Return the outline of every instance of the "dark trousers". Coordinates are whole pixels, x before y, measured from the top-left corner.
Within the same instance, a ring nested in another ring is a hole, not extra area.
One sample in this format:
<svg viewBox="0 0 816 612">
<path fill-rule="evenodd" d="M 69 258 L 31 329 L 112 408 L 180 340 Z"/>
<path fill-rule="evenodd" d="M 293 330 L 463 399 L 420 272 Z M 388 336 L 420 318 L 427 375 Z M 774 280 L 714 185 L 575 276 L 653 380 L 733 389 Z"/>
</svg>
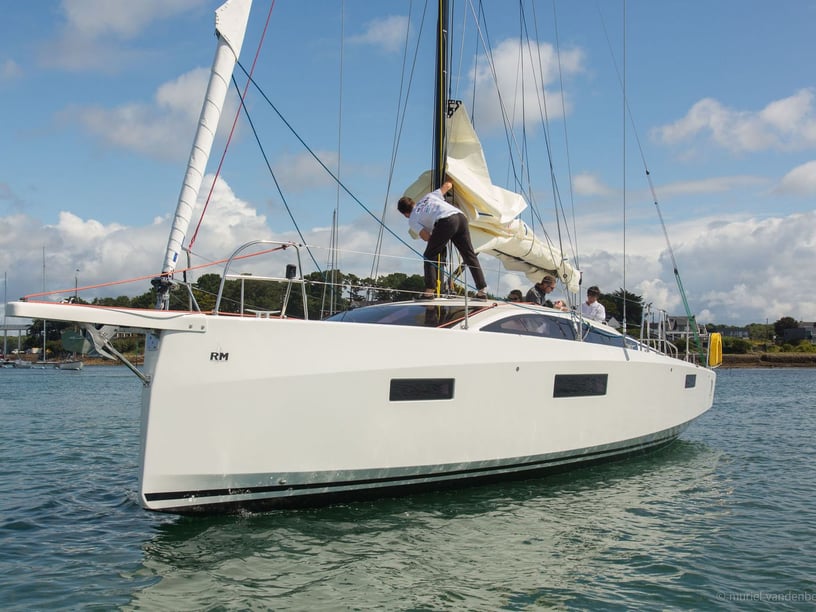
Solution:
<svg viewBox="0 0 816 612">
<path fill-rule="evenodd" d="M 426 289 L 436 288 L 437 269 L 437 257 L 441 255 L 443 263 L 445 260 L 445 250 L 449 241 L 453 242 L 463 261 L 469 268 L 476 288 L 480 290 L 486 287 L 485 279 L 471 240 L 468 223 L 464 214 L 459 213 L 440 219 L 435 223 L 423 255 L 424 259 L 424 277 Z"/>
</svg>

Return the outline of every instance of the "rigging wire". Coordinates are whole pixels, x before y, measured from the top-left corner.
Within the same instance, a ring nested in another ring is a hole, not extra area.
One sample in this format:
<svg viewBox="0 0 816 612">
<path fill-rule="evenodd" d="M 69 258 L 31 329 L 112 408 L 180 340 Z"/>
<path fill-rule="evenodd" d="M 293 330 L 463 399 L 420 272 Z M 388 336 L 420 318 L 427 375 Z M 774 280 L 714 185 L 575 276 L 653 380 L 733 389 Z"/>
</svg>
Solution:
<svg viewBox="0 0 816 612">
<path fill-rule="evenodd" d="M 510 152 L 509 161 L 514 183 L 522 191 L 524 183 L 516 166 L 516 158 L 522 159 L 521 149 L 515 137 L 515 133 L 512 129 L 512 122 L 508 116 L 507 107 L 499 85 L 498 74 L 495 63 L 483 4 L 479 1 L 479 11 L 475 9 L 471 0 L 469 0 L 468 4 L 476 26 L 477 38 L 484 52 L 487 63 L 494 85 L 504 128 L 507 147 Z M 531 213 L 546 237 L 549 244 L 549 239 L 541 217 L 535 206 L 530 206 Z M 532 201 L 532 193 L 527 189 L 528 199 Z M 471 115 L 475 115 L 474 109 Z M 511 154 L 515 150 L 515 155 Z"/>
<path fill-rule="evenodd" d="M 339 164 L 336 173 L 332 172 L 326 165 L 303 140 L 266 95 L 254 79 L 252 73 L 248 73 L 239 61 L 237 64 L 247 77 L 248 81 L 244 91 L 248 91 L 248 86 L 251 82 L 261 94 L 267 103 L 283 122 L 293 135 L 297 138 L 310 154 L 333 179 L 338 187 L 338 195 L 340 189 L 346 192 L 362 209 L 376 220 L 380 228 L 380 235 L 378 241 L 378 254 L 381 250 L 382 236 L 385 230 L 411 251 L 418 254 L 416 250 L 387 227 L 384 222 L 387 200 L 384 206 L 383 220 L 377 219 L 371 211 L 358 199 L 351 193 L 341 180 Z M 506 127 L 505 134 L 508 145 L 518 151 L 518 156 L 522 162 L 521 172 L 526 174 L 529 183 L 529 168 L 525 169 L 524 160 L 527 154 L 522 151 L 511 128 L 512 124 L 507 112 L 507 108 L 497 86 L 497 93 L 502 117 Z M 489 68 L 493 76 L 493 81 L 497 81 L 497 73 L 495 63 L 489 43 L 489 35 L 486 27 L 482 29 L 477 28 L 478 37 L 484 46 Z M 263 153 L 267 166 L 286 209 L 301 239 L 306 242 L 295 220 L 291 209 L 286 201 L 279 183 L 272 169 L 267 155 Z M 389 175 L 389 192 L 395 164 L 396 153 L 405 118 L 404 105 L 401 117 L 395 125 L 395 143 L 393 151 L 391 171 Z M 243 110 L 250 122 L 256 141 L 263 152 L 259 136 L 252 122 L 242 96 L 238 93 Z M 515 158 L 511 155 L 511 163 L 515 180 L 518 185 L 522 184 Z M 408 92 L 413 81 L 413 75 L 418 51 L 415 51 L 414 60 L 411 71 L 411 78 L 408 83 Z M 320 265 L 315 261 L 311 249 L 306 247 L 313 262 L 319 271 Z M 484 7 L 480 1 L 478 13 L 484 17 Z M 471 0 L 470 5 L 471 13 L 476 13 Z M 406 51 L 408 47 L 408 35 L 406 31 Z M 526 147 L 526 131 L 524 131 L 524 142 Z M 233 77 L 233 82 L 238 90 L 237 83 Z M 403 78 L 401 90 L 405 82 Z M 532 192 L 529 196 L 532 202 Z M 404 60 L 407 61 L 407 53 Z M 547 239 L 548 244 L 552 243 Z"/>
<path fill-rule="evenodd" d="M 537 209 L 533 196 L 532 185 L 528 171 L 528 191 L 531 204 L 531 212 L 538 221 L 547 240 L 546 244 L 550 250 L 552 256 L 557 255 L 564 257 L 565 250 L 561 219 L 567 220 L 566 214 L 564 210 L 553 159 L 553 149 L 549 125 L 550 123 L 546 92 L 544 86 L 544 64 L 541 54 L 540 36 L 538 30 L 537 20 L 533 10 L 533 21 L 535 33 L 535 39 L 531 40 L 525 12 L 522 4 L 520 4 L 523 37 L 521 38 L 522 46 L 526 46 L 531 67 L 538 66 L 538 72 L 532 72 L 537 94 L 539 117 L 541 123 L 547 155 L 548 165 L 557 233 L 559 254 L 554 251 L 552 242 L 549 237 L 540 214 Z M 571 245 L 572 241 L 568 224 L 563 228 Z M 532 55 L 532 49 L 534 43 L 536 50 L 536 59 Z"/>
<path fill-rule="evenodd" d="M 573 181 L 567 124 L 566 103 L 564 92 L 563 72 L 561 60 L 560 42 L 557 11 L 555 0 L 552 1 L 553 12 L 554 36 L 555 39 L 556 55 L 558 65 L 558 71 L 564 133 L 565 155 L 567 168 L 570 206 L 572 214 L 572 222 L 573 228 L 570 242 L 574 242 L 573 254 L 576 268 L 580 270 L 579 251 L 578 238 L 576 220 Z M 532 6 L 534 17 L 534 23 L 537 29 L 537 21 L 535 17 L 535 2 Z"/>
<path fill-rule="evenodd" d="M 321 167 L 360 208 L 380 225 L 380 227 L 415 255 L 422 256 L 417 250 L 380 220 L 336 175 L 306 142 L 283 115 L 266 93 L 247 71 L 239 61 L 236 65 L 252 84 L 264 100 L 290 132 L 300 143 L 309 154 Z M 242 107 L 249 122 L 255 138 L 266 164 L 295 228 L 316 268 L 320 271 L 320 267 L 300 230 L 289 206 L 286 201 L 254 125 L 251 120 L 247 109 L 242 102 Z M 233 82 L 237 85 L 233 76 Z"/>
<path fill-rule="evenodd" d="M 685 312 L 693 331 L 694 340 L 702 363 L 705 363 L 705 352 L 698 331 L 695 318 L 691 310 L 681 279 L 678 266 L 659 203 L 656 191 L 646 159 L 644 150 L 629 102 L 628 97 L 624 97 L 624 113 L 632 127 L 632 131 L 638 150 L 654 206 L 657 213 L 672 264 L 674 276 Z M 596 4 L 614 68 L 620 85 L 622 85 L 621 74 L 613 51 L 605 21 L 599 6 Z"/>
<path fill-rule="evenodd" d="M 488 31 L 486 21 L 480 23 L 473 6 L 472 0 L 467 0 L 476 25 L 477 39 L 481 44 L 494 85 L 504 128 L 507 145 L 509 151 L 516 151 L 516 155 L 521 156 L 518 152 L 520 148 L 515 139 L 515 135 L 512 130 L 512 124 L 508 116 L 507 109 L 499 86 L 498 73 L 493 55 Z M 512 175 L 517 186 L 523 186 L 516 167 L 515 156 L 511 154 L 508 159 L 512 169 Z M 480 1 L 481 17 L 484 18 L 483 6 Z"/>
<path fill-rule="evenodd" d="M 326 294 L 327 290 L 329 294 L 329 315 L 334 314 L 336 305 L 336 283 L 340 265 L 339 257 L 340 253 L 338 247 L 339 243 L 340 205 L 341 201 L 339 185 L 336 185 L 336 194 L 335 210 L 332 215 L 331 246 L 329 253 L 328 272 L 331 281 L 324 286 L 322 312 L 325 307 Z M 344 53 L 345 47 L 345 0 L 341 4 L 339 55 L 338 109 L 337 158 L 337 176 L 341 177 L 342 124 L 343 116 Z"/>
<path fill-rule="evenodd" d="M 471 113 L 470 118 L 472 126 L 474 122 L 476 103 L 476 84 L 477 80 L 476 75 L 478 75 L 478 62 L 480 58 L 478 53 L 474 53 L 474 63 L 472 85 L 470 111 Z M 479 9 L 477 15 L 474 15 L 476 27 L 478 29 L 479 20 L 484 16 L 484 6 L 481 0 L 479 2 Z M 465 19 L 464 14 L 462 19 Z"/>
<path fill-rule="evenodd" d="M 521 88 L 521 95 L 513 97 L 513 106 L 512 119 L 515 120 L 516 114 L 516 107 L 520 97 L 521 115 L 521 149 L 519 152 L 519 160 L 520 168 L 519 175 L 524 179 L 526 174 L 528 189 L 531 196 L 532 194 L 531 184 L 529 173 L 529 169 L 526 163 L 528 159 L 529 152 L 526 125 L 527 115 L 525 102 L 526 86 L 526 81 L 524 77 L 524 54 L 520 43 L 516 72 L 516 76 L 515 91 Z M 523 22 L 524 22 L 522 5 L 520 3 L 519 18 L 519 30 L 520 36 L 519 40 L 522 41 Z"/>
<path fill-rule="evenodd" d="M 622 231 L 622 278 L 623 282 L 622 309 L 622 331 L 625 336 L 627 327 L 626 306 L 626 273 L 627 267 L 626 263 L 627 229 L 627 175 L 626 168 L 627 140 L 626 117 L 627 81 L 626 75 L 627 65 L 627 40 L 626 17 L 626 0 L 623 0 L 622 31 L 623 35 L 622 46 L 622 114 L 621 118 L 622 124 L 622 162 L 623 182 L 622 205 L 623 224 Z"/>
<path fill-rule="evenodd" d="M 461 32 L 460 36 L 459 55 L 458 66 L 456 80 L 456 87 L 452 88 L 455 91 L 459 91 L 462 78 L 462 72 L 464 64 L 465 41 L 467 34 L 467 15 L 465 11 L 462 11 L 462 20 L 460 32 Z"/>
<path fill-rule="evenodd" d="M 386 217 L 398 151 L 405 120 L 408 100 L 410 96 L 419 53 L 419 43 L 421 39 L 428 7 L 428 0 L 426 0 L 422 13 L 411 68 L 407 79 L 408 83 L 406 88 L 406 68 L 410 36 L 410 26 L 413 7 L 413 1 L 409 5 L 409 13 L 408 26 L 406 30 L 403 52 L 403 63 L 395 116 L 394 131 L 386 191 L 381 218 L 379 220 L 379 226 L 376 244 L 374 251 L 375 255 L 372 261 L 371 277 L 375 279 L 379 272 L 379 266 L 381 255 Z M 403 98 L 403 90 L 405 90 L 405 95 Z"/>
<path fill-rule="evenodd" d="M 532 189 L 529 164 L 525 161 L 529 156 L 527 149 L 526 121 L 522 124 L 523 145 L 519 145 L 512 127 L 513 121 L 508 113 L 506 102 L 499 87 L 496 65 L 492 50 L 484 7 L 480 0 L 478 8 L 474 7 L 473 1 L 469 0 L 467 4 L 476 26 L 476 37 L 484 52 L 490 74 L 494 83 L 500 111 L 505 130 L 505 135 L 508 149 L 517 153 L 509 155 L 509 171 L 518 190 L 526 191 L 528 200 L 531 204 L 530 213 L 536 226 L 540 229 L 545 239 L 545 243 L 553 253 L 554 245 L 548 234 L 542 218 L 535 204 Z M 540 106 L 539 111 L 541 115 L 550 166 L 551 185 L 554 191 L 554 201 L 559 204 L 561 199 L 559 194 L 552 161 L 553 160 L 547 127 L 547 120 L 543 118 L 546 113 L 541 107 L 541 97 L 537 96 Z M 476 81 L 474 77 L 473 103 L 471 112 L 471 116 L 475 115 Z M 559 222 L 559 233 L 558 240 L 559 248 L 563 253 L 563 241 Z M 543 76 L 542 62 L 539 55 L 539 70 Z M 556 219 L 559 219 L 558 204 L 556 204 Z M 528 187 L 524 189 L 524 176 Z M 562 206 L 561 214 L 565 217 Z M 522 115 L 527 114 L 522 109 Z M 511 116 L 515 116 L 514 110 Z"/>
<path fill-rule="evenodd" d="M 268 170 L 284 206 L 293 224 L 298 235 L 305 246 L 310 258 L 319 272 L 323 273 L 296 221 L 287 200 L 272 168 L 267 154 L 261 142 L 258 132 L 246 106 L 243 97 L 240 97 L 240 106 L 243 110 L 252 132 Z M 240 63 L 237 64 L 248 78 L 257 88 L 257 84 L 253 80 Z M 237 91 L 238 87 L 237 82 L 233 76 L 232 81 Z"/>
<path fill-rule="evenodd" d="M 308 144 L 304 140 L 284 116 L 262 88 L 249 74 L 240 62 L 237 65 L 243 73 L 247 77 L 258 92 L 284 125 L 309 154 L 355 203 L 359 205 L 361 209 L 379 224 L 394 238 L 412 252 L 419 255 L 418 251 L 381 221 L 335 174 Z M 268 169 L 272 172 L 268 157 L 264 154 Z M 253 126 L 253 132 L 260 147 L 262 146 Z M 287 211 L 291 213 L 287 205 Z"/>
<path fill-rule="evenodd" d="M 539 116 L 545 141 L 553 200 L 559 249 L 563 256 L 564 244 L 561 226 L 561 218 L 563 214 L 563 207 L 559 210 L 559 206 L 561 202 L 553 157 L 553 148 L 550 135 L 550 120 L 546 92 L 544 86 L 544 72 L 541 54 L 541 47 L 537 24 L 534 19 L 535 33 L 535 46 L 537 51 L 538 69 L 538 74 L 533 70 L 533 76 L 537 91 L 540 90 L 540 94 L 536 96 L 539 104 Z M 521 10 L 523 27 L 526 40 L 522 39 L 526 44 L 527 50 L 531 53 L 532 42 L 522 6 Z M 531 55 L 530 61 L 533 67 L 536 63 Z M 540 85 L 537 77 L 541 78 Z M 543 225 L 539 215 L 539 222 Z"/>
</svg>

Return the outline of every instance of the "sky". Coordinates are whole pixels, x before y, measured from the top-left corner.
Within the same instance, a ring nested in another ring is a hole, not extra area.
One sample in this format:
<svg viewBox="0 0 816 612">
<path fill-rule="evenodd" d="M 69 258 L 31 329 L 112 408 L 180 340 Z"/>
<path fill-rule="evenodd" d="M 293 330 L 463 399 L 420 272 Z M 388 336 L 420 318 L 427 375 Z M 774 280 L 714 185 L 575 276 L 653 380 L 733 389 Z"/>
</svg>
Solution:
<svg viewBox="0 0 816 612">
<path fill-rule="evenodd" d="M 508 187 L 514 176 L 529 175 L 530 225 L 542 228 L 583 271 L 584 284 L 610 291 L 623 287 L 672 314 L 684 313 L 673 269 L 675 264 L 691 308 L 700 321 L 732 325 L 773 322 L 785 316 L 809 322 L 816 316 L 816 141 L 815 3 L 802 0 L 633 1 L 484 1 L 486 24 L 478 29 L 463 18 L 479 4 L 458 1 L 453 23 L 465 25 L 452 46 L 452 92 L 473 114 L 494 183 Z M 0 269 L 4 274 L 4 300 L 43 291 L 82 289 L 81 297 L 143 294 L 161 265 L 214 51 L 213 16 L 218 0 L 42 0 L 4 5 L 4 34 L 0 41 Z M 329 266 L 332 218 L 338 224 L 339 268 L 363 277 L 371 274 L 381 215 L 390 229 L 383 236 L 380 272 L 421 273 L 420 244 L 412 241 L 394 203 L 431 162 L 432 9 L 420 1 L 276 0 L 253 76 L 264 94 L 250 88 L 246 105 L 261 146 L 244 116 L 239 121 L 192 250 L 195 264 L 225 258 L 237 246 L 254 238 L 311 244 L 314 259 L 304 252 L 304 273 Z M 207 197 L 237 109 L 236 95 L 230 94 L 191 229 Z M 255 0 L 240 63 L 249 71 L 260 42 L 271 3 Z M 490 291 L 500 295 L 532 284 L 482 255 Z M 499 84 L 513 136 L 504 131 L 494 83 Z M 518 58 L 538 57 L 534 85 L 517 85 L 534 71 Z M 547 133 L 543 131 L 536 89 L 545 91 Z M 343 182 L 342 190 L 304 148 L 302 142 Z M 527 159 L 523 165 L 507 151 L 507 141 Z M 135 282 L 95 287 L 127 278 Z M 247 81 L 237 68 L 239 86 Z"/>
</svg>

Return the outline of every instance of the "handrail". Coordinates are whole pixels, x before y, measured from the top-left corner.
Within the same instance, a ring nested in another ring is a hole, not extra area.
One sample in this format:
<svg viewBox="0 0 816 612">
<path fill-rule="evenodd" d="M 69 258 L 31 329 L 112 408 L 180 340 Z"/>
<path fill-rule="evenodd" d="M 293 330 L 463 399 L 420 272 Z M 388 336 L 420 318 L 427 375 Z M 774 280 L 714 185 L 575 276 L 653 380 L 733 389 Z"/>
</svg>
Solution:
<svg viewBox="0 0 816 612">
<path fill-rule="evenodd" d="M 229 270 L 232 263 L 243 251 L 250 247 L 262 244 L 271 245 L 278 245 L 283 250 L 291 247 L 295 249 L 297 260 L 297 269 L 299 278 L 289 278 L 288 273 L 286 278 L 268 277 L 244 277 L 251 280 L 272 280 L 277 281 L 284 280 L 288 283 L 283 305 L 280 312 L 281 318 L 285 318 L 285 314 L 291 290 L 291 284 L 296 282 L 301 285 L 303 303 L 304 319 L 308 319 L 308 303 L 306 291 L 306 283 L 302 273 L 302 263 L 299 246 L 295 243 L 266 240 L 255 240 L 243 244 L 236 249 L 226 261 L 212 315 L 218 316 L 220 312 L 220 306 L 227 277 L 237 278 L 237 275 L 230 275 Z M 240 307 L 243 312 L 243 299 Z"/>
</svg>

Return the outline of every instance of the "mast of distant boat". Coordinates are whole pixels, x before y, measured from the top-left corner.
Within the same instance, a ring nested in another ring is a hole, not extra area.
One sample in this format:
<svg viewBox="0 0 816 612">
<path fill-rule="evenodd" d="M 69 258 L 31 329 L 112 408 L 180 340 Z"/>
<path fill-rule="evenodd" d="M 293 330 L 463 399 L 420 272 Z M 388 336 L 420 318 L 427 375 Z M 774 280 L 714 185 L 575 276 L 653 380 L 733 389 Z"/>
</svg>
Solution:
<svg viewBox="0 0 816 612">
<path fill-rule="evenodd" d="M 216 32 L 218 43 L 211 70 L 211 75 L 177 205 L 164 259 L 161 276 L 151 281 L 157 291 L 156 309 L 169 310 L 169 290 L 172 284 L 171 277 L 176 268 L 207 164 L 234 68 L 240 54 L 248 21 L 252 0 L 228 0 L 215 11 Z"/>
<path fill-rule="evenodd" d="M 42 260 L 42 290 L 44 294 L 46 290 L 46 273 L 45 252 L 45 248 L 43 245 L 42 252 L 43 255 Z M 46 341 L 47 337 L 46 330 L 46 321 L 47 320 L 43 319 L 43 326 L 42 330 L 43 338 L 43 349 L 42 360 L 44 365 L 46 359 Z"/>
<path fill-rule="evenodd" d="M 3 321 L 4 340 L 3 345 L 3 357 L 5 360 L 8 353 L 7 348 L 7 337 L 6 320 L 5 309 L 7 302 L 7 272 L 4 272 L 4 298 Z"/>
</svg>

